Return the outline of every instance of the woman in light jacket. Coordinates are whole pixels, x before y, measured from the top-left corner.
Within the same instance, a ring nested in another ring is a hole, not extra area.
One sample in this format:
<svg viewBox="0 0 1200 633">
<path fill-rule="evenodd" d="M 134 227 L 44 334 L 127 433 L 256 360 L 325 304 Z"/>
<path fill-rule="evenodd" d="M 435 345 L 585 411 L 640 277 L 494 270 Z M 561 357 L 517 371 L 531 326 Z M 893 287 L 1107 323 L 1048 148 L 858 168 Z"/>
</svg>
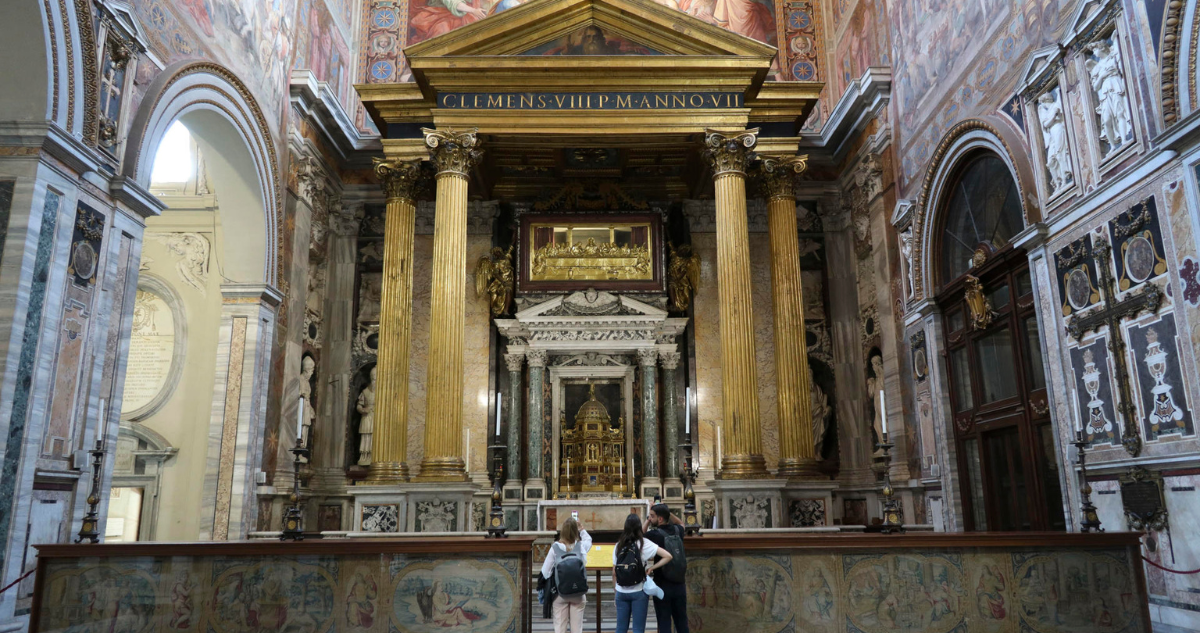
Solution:
<svg viewBox="0 0 1200 633">
<path fill-rule="evenodd" d="M 568 518 L 561 525 L 558 541 L 552 544 L 541 569 L 541 577 L 548 581 L 552 579 L 561 555 L 571 551 L 578 544 L 585 561 L 592 544 L 592 538 L 586 530 L 582 530 L 575 518 Z M 543 605 L 543 617 L 547 617 L 547 611 L 551 612 L 554 623 L 555 633 L 567 633 L 569 624 L 570 633 L 583 633 L 583 616 L 586 603 L 586 594 L 564 598 L 555 591 L 546 595 L 547 602 L 552 604 Z"/>
</svg>

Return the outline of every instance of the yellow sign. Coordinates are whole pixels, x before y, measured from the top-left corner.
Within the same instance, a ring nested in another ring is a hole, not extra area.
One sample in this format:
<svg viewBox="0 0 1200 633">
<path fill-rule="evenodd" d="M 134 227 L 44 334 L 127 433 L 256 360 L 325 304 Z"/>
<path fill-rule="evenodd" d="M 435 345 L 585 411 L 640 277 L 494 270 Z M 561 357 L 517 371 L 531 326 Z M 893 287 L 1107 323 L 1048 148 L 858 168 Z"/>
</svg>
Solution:
<svg viewBox="0 0 1200 633">
<path fill-rule="evenodd" d="M 587 554 L 586 568 L 592 570 L 604 570 L 613 568 L 613 549 L 616 545 L 608 544 L 606 545 L 594 544 Z"/>
</svg>

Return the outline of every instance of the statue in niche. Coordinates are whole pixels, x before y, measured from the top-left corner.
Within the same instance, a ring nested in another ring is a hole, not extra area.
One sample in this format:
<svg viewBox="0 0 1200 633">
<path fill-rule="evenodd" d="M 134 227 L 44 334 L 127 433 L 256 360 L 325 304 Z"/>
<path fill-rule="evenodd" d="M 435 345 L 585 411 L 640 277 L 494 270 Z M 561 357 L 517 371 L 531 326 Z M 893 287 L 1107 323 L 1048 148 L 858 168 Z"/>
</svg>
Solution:
<svg viewBox="0 0 1200 633">
<path fill-rule="evenodd" d="M 514 295 L 515 275 L 512 259 L 514 247 L 510 245 L 507 251 L 499 247 L 492 248 L 490 255 L 481 257 L 477 263 L 475 273 L 476 295 L 481 296 L 486 292 L 490 298 L 490 309 L 493 317 L 497 317 L 506 313 Z"/>
<path fill-rule="evenodd" d="M 1046 166 L 1049 174 L 1050 196 L 1054 195 L 1073 182 L 1064 114 L 1058 95 L 1058 88 L 1039 96 L 1037 111 L 1046 153 Z"/>
<path fill-rule="evenodd" d="M 884 387 L 884 374 L 881 355 L 878 350 L 873 350 L 869 358 L 870 370 L 866 381 L 867 387 L 867 397 L 873 412 L 872 424 L 874 435 L 873 445 L 882 441 L 882 410 L 879 404 L 879 393 Z M 882 451 L 875 446 L 875 455 L 882 456 Z"/>
<path fill-rule="evenodd" d="M 1133 137 L 1130 108 L 1127 101 L 1125 80 L 1121 72 L 1119 47 L 1106 39 L 1091 43 L 1088 47 L 1093 56 L 1086 65 L 1098 103 L 1096 111 L 1100 118 L 1100 136 L 1109 146 L 1104 156 L 1109 156 Z"/>
<path fill-rule="evenodd" d="M 668 243 L 670 254 L 670 262 L 668 270 L 668 285 L 671 302 L 677 311 L 682 312 L 687 310 L 700 281 L 701 262 L 699 256 L 693 252 L 691 246 L 686 244 L 676 249 L 673 244 Z"/>
<path fill-rule="evenodd" d="M 824 441 L 828 428 L 829 418 L 832 413 L 832 409 L 829 404 L 828 397 L 815 381 L 810 370 L 809 375 L 810 407 L 812 423 L 814 454 L 820 457 Z"/>
<path fill-rule="evenodd" d="M 359 457 L 357 464 L 361 466 L 369 466 L 372 462 L 374 415 L 375 408 L 376 368 L 372 367 L 369 376 L 369 383 L 360 393 L 357 399 L 356 408 L 360 415 L 359 428 Z"/>
<path fill-rule="evenodd" d="M 315 410 L 312 404 L 312 381 L 315 370 L 315 362 L 312 356 L 305 355 L 302 360 L 302 370 L 300 376 L 299 392 L 303 400 L 303 409 L 300 445 L 311 448 L 310 444 L 312 423 L 315 419 Z M 302 463 L 308 463 L 308 457 L 302 456 L 300 458 Z"/>
<path fill-rule="evenodd" d="M 911 226 L 899 234 L 901 254 L 905 265 L 904 277 L 906 293 L 905 297 L 911 299 L 914 294 L 914 281 L 913 260 L 912 262 L 914 232 Z"/>
</svg>

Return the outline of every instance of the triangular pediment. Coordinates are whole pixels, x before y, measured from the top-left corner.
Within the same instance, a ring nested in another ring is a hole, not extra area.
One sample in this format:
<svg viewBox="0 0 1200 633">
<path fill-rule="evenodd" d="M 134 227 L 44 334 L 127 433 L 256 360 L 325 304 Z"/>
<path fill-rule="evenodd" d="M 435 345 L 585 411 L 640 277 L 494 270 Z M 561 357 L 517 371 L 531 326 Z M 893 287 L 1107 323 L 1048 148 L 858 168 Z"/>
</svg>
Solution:
<svg viewBox="0 0 1200 633">
<path fill-rule="evenodd" d="M 613 56 L 635 54 L 678 56 L 728 56 L 760 58 L 768 63 L 777 51 L 774 47 L 709 24 L 680 11 L 648 0 L 534 0 L 407 48 L 404 52 L 411 60 L 434 57 L 456 57 L 537 55 L 558 49 L 572 49 L 567 55 Z M 585 34 L 593 35 L 593 40 L 588 45 L 581 41 Z M 605 42 L 595 40 L 596 29 L 603 35 Z M 647 52 L 631 52 L 640 48 Z"/>
<path fill-rule="evenodd" d="M 667 318 L 668 313 L 664 310 L 627 296 L 601 291 L 587 290 L 558 296 L 519 311 L 515 315 L 517 320 L 523 322 L 545 318 L 562 317 L 633 317 L 640 319 L 662 320 Z"/>
</svg>

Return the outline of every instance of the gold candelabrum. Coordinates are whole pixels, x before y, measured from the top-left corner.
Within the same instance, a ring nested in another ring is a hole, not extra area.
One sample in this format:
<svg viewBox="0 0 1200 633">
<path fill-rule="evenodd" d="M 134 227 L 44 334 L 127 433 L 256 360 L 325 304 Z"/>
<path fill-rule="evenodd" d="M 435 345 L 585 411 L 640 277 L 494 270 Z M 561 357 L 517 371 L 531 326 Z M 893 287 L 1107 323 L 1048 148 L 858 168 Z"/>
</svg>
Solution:
<svg viewBox="0 0 1200 633">
<path fill-rule="evenodd" d="M 594 385 L 589 385 L 589 398 L 580 408 L 575 418 L 575 427 L 561 431 L 561 454 L 558 467 L 561 494 L 569 497 L 572 493 L 603 492 L 623 494 L 626 490 L 627 468 L 623 458 L 625 439 L 623 418 L 619 418 L 617 427 L 613 428 L 610 416 L 605 406 L 596 399 Z"/>
</svg>

